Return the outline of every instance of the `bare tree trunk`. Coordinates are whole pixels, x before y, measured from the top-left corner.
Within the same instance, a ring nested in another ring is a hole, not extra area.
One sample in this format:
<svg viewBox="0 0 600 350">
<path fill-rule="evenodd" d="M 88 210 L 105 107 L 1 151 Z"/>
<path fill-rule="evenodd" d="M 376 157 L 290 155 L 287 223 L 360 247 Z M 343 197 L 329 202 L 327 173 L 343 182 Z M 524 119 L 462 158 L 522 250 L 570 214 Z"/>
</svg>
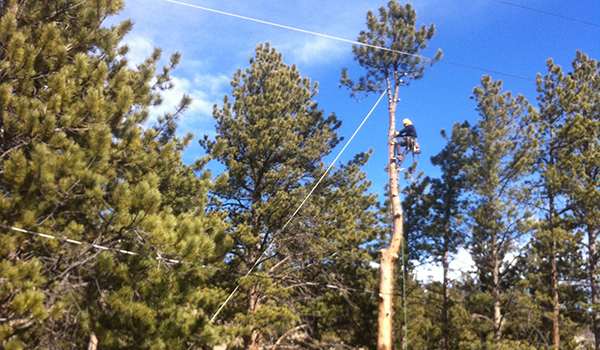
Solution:
<svg viewBox="0 0 600 350">
<path fill-rule="evenodd" d="M 600 305 L 600 288 L 598 274 L 598 248 L 597 244 L 598 236 L 597 228 L 594 225 L 588 224 L 587 227 L 589 249 L 588 266 L 588 271 L 590 280 L 591 298 L 592 305 Z M 593 328 L 593 332 L 595 340 L 595 350 L 600 350 L 600 314 L 598 310 L 592 309 Z"/>
<path fill-rule="evenodd" d="M 262 332 L 257 329 L 253 329 L 249 335 L 244 337 L 245 343 L 245 350 L 258 350 L 260 341 L 262 337 Z M 260 291 L 258 286 L 255 286 L 250 289 L 249 294 L 249 312 L 254 313 L 257 311 L 260 306 L 259 295 Z"/>
<path fill-rule="evenodd" d="M 90 335 L 90 340 L 88 346 L 88 350 L 95 350 L 97 349 L 98 341 L 96 336 L 95 333 L 92 332 Z"/>
<path fill-rule="evenodd" d="M 493 303 L 493 316 L 494 334 L 494 338 L 497 343 L 501 340 L 502 335 L 501 326 L 502 319 L 500 297 L 500 281 L 499 264 L 500 266 L 499 256 L 497 248 L 494 248 L 492 253 L 493 265 L 492 275 L 493 281 L 492 297 Z"/>
<path fill-rule="evenodd" d="M 248 293 L 248 313 L 256 313 L 260 306 L 260 295 L 261 291 L 259 285 L 255 285 L 251 287 Z M 262 338 L 262 332 L 257 329 L 252 329 L 251 333 L 243 338 L 245 343 L 244 350 L 258 350 L 261 338 Z M 253 266 L 259 258 L 258 256 L 260 249 L 259 247 L 257 250 L 250 253 L 249 261 L 249 265 Z"/>
<path fill-rule="evenodd" d="M 559 323 L 559 317 L 560 307 L 558 293 L 558 276 L 556 254 L 556 241 L 553 241 L 552 253 L 550 257 L 551 267 L 551 292 L 552 296 L 553 316 L 553 329 L 552 331 L 553 345 L 556 350 L 558 350 L 560 346 Z"/>
<path fill-rule="evenodd" d="M 296 332 L 304 328 L 307 328 L 307 325 L 305 324 L 296 327 L 287 331 L 284 335 L 279 338 L 273 346 L 271 350 L 276 350 L 281 344 L 285 339 L 295 332 Z"/>
<path fill-rule="evenodd" d="M 554 237 L 555 221 L 555 197 L 553 189 L 548 189 L 549 211 L 550 218 L 549 219 L 549 226 L 553 239 L 550 259 L 551 267 L 551 292 L 553 312 L 553 326 L 552 331 L 553 345 L 555 350 L 560 349 L 559 318 L 560 306 L 558 292 L 558 272 L 556 255 L 557 253 L 557 243 Z M 554 160 L 554 150 L 553 147 L 550 151 L 550 165 L 553 169 L 555 164 Z M 554 133 L 551 128 L 551 145 L 554 145 Z"/>
<path fill-rule="evenodd" d="M 393 283 L 394 257 L 389 247 L 380 251 L 380 275 L 378 321 L 378 350 L 392 350 L 392 311 Z"/>
<path fill-rule="evenodd" d="M 443 268 L 443 299 L 441 319 L 441 342 L 440 346 L 441 350 L 448 350 L 449 346 L 448 341 L 448 325 L 449 321 L 448 316 L 449 309 L 448 292 L 448 273 L 449 269 L 448 254 L 448 224 L 446 224 L 446 233 L 444 239 L 444 247 L 442 264 Z"/>
<path fill-rule="evenodd" d="M 394 145 L 392 141 L 388 142 L 389 160 L 389 172 L 391 204 L 393 228 L 389 246 L 380 251 L 380 275 L 378 321 L 378 350 L 392 350 L 392 332 L 393 280 L 394 263 L 398 256 L 398 252 L 402 241 L 403 221 L 399 196 L 398 181 L 398 170 L 392 157 L 394 156 Z M 398 95 L 398 88 L 396 87 L 393 92 L 388 89 L 389 115 L 390 120 L 388 140 L 393 140 L 393 136 L 395 129 L 395 112 Z M 388 78 L 386 86 L 390 87 L 390 82 Z"/>
</svg>

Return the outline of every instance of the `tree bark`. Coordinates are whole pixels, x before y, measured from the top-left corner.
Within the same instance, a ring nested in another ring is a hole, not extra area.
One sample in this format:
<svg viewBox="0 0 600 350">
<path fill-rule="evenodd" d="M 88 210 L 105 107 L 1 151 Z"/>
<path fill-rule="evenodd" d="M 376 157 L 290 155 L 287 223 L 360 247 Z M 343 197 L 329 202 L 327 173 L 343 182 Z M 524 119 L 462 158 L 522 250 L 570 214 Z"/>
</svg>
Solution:
<svg viewBox="0 0 600 350">
<path fill-rule="evenodd" d="M 252 329 L 251 333 L 244 337 L 245 343 L 244 350 L 258 350 L 260 341 L 262 337 L 262 333 L 257 329 Z M 259 294 L 259 286 L 253 286 L 249 292 L 249 312 L 254 313 L 258 310 L 260 302 L 258 294 Z"/>
<path fill-rule="evenodd" d="M 555 196 L 553 188 L 548 188 L 549 212 L 549 226 L 552 237 L 552 247 L 550 259 L 551 267 L 551 292 L 553 311 L 553 327 L 552 331 L 553 345 L 556 350 L 560 349 L 559 318 L 560 306 L 558 292 L 558 271 L 556 255 L 557 253 L 557 243 L 554 235 L 555 223 L 555 216 L 556 212 L 555 205 Z M 554 131 L 552 126 L 550 130 L 550 166 L 553 170 L 555 165 L 554 144 Z"/>
<path fill-rule="evenodd" d="M 95 350 L 97 349 L 98 341 L 96 336 L 95 333 L 92 332 L 90 335 L 90 340 L 88 346 L 88 350 Z"/>
<path fill-rule="evenodd" d="M 500 279 L 499 264 L 500 266 L 499 256 L 497 248 L 494 248 L 492 253 L 493 265 L 492 275 L 493 281 L 492 297 L 493 303 L 493 316 L 494 334 L 494 338 L 497 343 L 501 340 L 502 335 L 501 326 L 502 319 L 500 297 Z"/>
<path fill-rule="evenodd" d="M 261 294 L 260 286 L 255 285 L 250 288 L 248 295 L 248 310 L 249 314 L 256 313 L 260 306 L 260 292 Z M 262 332 L 257 329 L 252 329 L 250 334 L 244 337 L 244 350 L 258 350 L 259 348 L 260 341 L 262 337 Z M 258 248 L 256 251 L 251 251 L 249 259 L 249 265 L 253 266 L 259 258 Z M 249 326 L 253 327 L 252 325 Z"/>
<path fill-rule="evenodd" d="M 558 273 L 557 269 L 556 248 L 556 242 L 554 239 L 553 242 L 552 253 L 550 257 L 551 267 L 551 292 L 552 296 L 553 316 L 553 329 L 552 331 L 553 345 L 556 350 L 558 350 L 560 345 L 559 324 L 559 317 L 560 307 L 558 293 Z"/>
<path fill-rule="evenodd" d="M 389 248 L 381 250 L 380 267 L 380 275 L 378 321 L 378 350 L 391 350 L 392 318 L 393 268 L 394 270 L 394 263 Z"/>
<path fill-rule="evenodd" d="M 442 259 L 443 273 L 443 299 L 441 319 L 441 342 L 440 346 L 441 350 L 448 350 L 449 346 L 448 337 L 448 325 L 449 321 L 448 316 L 449 309 L 448 292 L 448 282 L 449 284 L 448 275 L 449 268 L 448 255 L 448 247 L 449 225 L 450 224 L 446 223 L 444 240 L 443 255 Z"/>
<path fill-rule="evenodd" d="M 301 325 L 289 330 L 282 336 L 278 339 L 274 345 L 271 350 L 276 350 L 281 344 L 285 339 L 295 332 L 296 332 L 301 329 L 305 328 L 308 326 L 305 324 L 303 325 Z"/>
<path fill-rule="evenodd" d="M 389 133 L 388 138 L 389 166 L 388 170 L 390 183 L 389 182 L 390 192 L 393 228 L 389 246 L 380 251 L 380 275 L 378 321 L 378 350 L 392 350 L 392 320 L 394 268 L 394 263 L 397 258 L 399 249 L 402 242 L 403 226 L 403 222 L 398 185 L 398 170 L 393 159 L 394 153 L 393 135 L 395 130 L 395 112 L 398 95 L 398 88 L 396 87 L 393 92 L 388 88 L 389 116 Z M 390 87 L 390 82 L 388 78 L 386 86 Z"/>
<path fill-rule="evenodd" d="M 589 249 L 588 266 L 588 271 L 590 280 L 591 298 L 592 305 L 596 306 L 600 305 L 600 288 L 598 274 L 598 245 L 597 247 L 598 234 L 596 226 L 588 223 L 587 228 Z M 592 309 L 593 331 L 595 342 L 595 350 L 600 350 L 600 312 L 594 308 Z"/>
</svg>

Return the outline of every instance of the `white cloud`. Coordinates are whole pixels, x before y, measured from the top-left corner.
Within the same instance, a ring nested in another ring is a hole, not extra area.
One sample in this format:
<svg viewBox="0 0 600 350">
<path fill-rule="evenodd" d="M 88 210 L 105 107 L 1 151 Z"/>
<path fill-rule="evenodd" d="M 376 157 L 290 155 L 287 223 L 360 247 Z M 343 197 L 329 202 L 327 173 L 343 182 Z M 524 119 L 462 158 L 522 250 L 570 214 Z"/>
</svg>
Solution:
<svg viewBox="0 0 600 350">
<path fill-rule="evenodd" d="M 475 265 L 468 251 L 464 249 L 460 249 L 457 255 L 451 260 L 449 276 L 450 279 L 457 279 L 461 277 L 462 273 L 468 273 L 473 269 Z M 418 280 L 425 282 L 432 281 L 442 282 L 443 278 L 443 271 L 442 267 L 432 263 L 421 265 L 415 268 L 414 273 Z M 375 262 L 370 262 L 370 267 L 375 268 L 379 268 L 379 263 Z M 398 269 L 402 262 L 400 259 L 397 263 Z"/>
<path fill-rule="evenodd" d="M 140 36 L 132 36 L 124 39 L 124 43 L 129 47 L 129 52 L 127 55 L 130 67 L 134 67 L 139 64 L 143 63 L 152 53 L 154 48 L 152 44 L 146 39 Z"/>
<path fill-rule="evenodd" d="M 226 93 L 225 89 L 229 87 L 230 81 L 231 79 L 223 74 L 215 76 L 207 75 L 196 75 L 193 80 L 195 86 L 203 90 L 203 91 L 207 91 L 210 95 L 214 97 L 218 96 L 222 97 Z"/>
<path fill-rule="evenodd" d="M 294 62 L 305 64 L 322 64 L 339 60 L 341 56 L 346 55 L 350 52 L 349 45 L 330 39 L 319 37 L 314 37 L 307 41 L 302 45 L 295 47 L 292 52 Z"/>
<path fill-rule="evenodd" d="M 197 75 L 191 79 L 179 77 L 172 77 L 174 87 L 170 90 L 162 92 L 163 102 L 161 105 L 151 110 L 150 119 L 147 125 L 151 125 L 156 122 L 157 118 L 165 113 L 174 113 L 183 95 L 187 93 L 192 98 L 192 102 L 189 107 L 178 120 L 178 134 L 184 134 L 189 131 L 193 132 L 197 135 L 207 134 L 211 135 L 214 131 L 212 126 L 213 122 L 212 116 L 214 105 L 222 102 L 223 96 L 230 91 L 226 91 L 229 87 L 229 78 L 223 75 Z"/>
<path fill-rule="evenodd" d="M 193 100 L 185 114 L 199 114 L 204 117 L 212 115 L 212 107 L 216 101 L 211 95 L 201 90 L 195 88 L 194 84 L 190 80 L 183 78 L 171 77 L 174 85 L 173 89 L 162 92 L 163 103 L 152 110 L 151 113 L 153 120 L 167 112 L 172 113 L 176 111 L 177 106 L 185 93 L 191 96 Z"/>
</svg>

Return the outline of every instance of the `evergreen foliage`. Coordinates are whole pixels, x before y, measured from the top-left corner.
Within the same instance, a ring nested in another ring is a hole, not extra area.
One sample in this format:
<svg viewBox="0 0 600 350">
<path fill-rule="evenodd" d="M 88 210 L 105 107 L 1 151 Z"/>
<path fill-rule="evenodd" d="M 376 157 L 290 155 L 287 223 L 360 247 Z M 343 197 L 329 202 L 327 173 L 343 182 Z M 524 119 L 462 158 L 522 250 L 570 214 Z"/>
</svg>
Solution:
<svg viewBox="0 0 600 350">
<path fill-rule="evenodd" d="M 63 348 L 85 348 L 91 333 L 96 334 L 103 349 L 139 348 L 144 349 L 179 348 L 206 342 L 210 334 L 204 310 L 212 306 L 211 291 L 204 283 L 213 272 L 200 266 L 223 254 L 226 238 L 220 212 L 204 214 L 210 182 L 208 173 L 197 177 L 195 172 L 202 172 L 202 162 L 189 166 L 182 164 L 181 152 L 190 142 L 192 134 L 180 139 L 174 133 L 175 120 L 189 105 L 190 99 L 185 95 L 176 112 L 160 118 L 155 127 L 145 128 L 151 107 L 161 103 L 160 91 L 172 87 L 169 72 L 179 61 L 178 53 L 172 56 L 170 65 L 155 76 L 160 54 L 158 49 L 143 63 L 132 69 L 125 58 L 128 48 L 118 43 L 131 28 L 129 20 L 109 28 L 102 26 L 102 20 L 123 8 L 123 1 L 3 1 L 0 25 L 0 70 L 1 145 L 0 183 L 3 193 L 0 203 L 0 220 L 3 226 L 0 244 L 2 287 L 0 291 L 0 342 L 5 349 Z M 75 245 L 16 232 L 7 227 L 16 227 L 85 243 Z M 132 256 L 94 248 L 91 243 L 117 249 L 126 249 L 140 254 Z M 171 264 L 154 260 L 160 257 L 182 259 L 195 265 Z"/>
<path fill-rule="evenodd" d="M 582 267 L 581 257 L 576 250 L 587 246 L 587 260 L 585 268 L 587 276 L 589 294 L 587 298 L 590 311 L 591 329 L 595 339 L 595 348 L 600 349 L 600 313 L 597 306 L 600 305 L 600 293 L 598 247 L 600 220 L 598 205 L 600 201 L 600 182 L 598 178 L 600 159 L 598 150 L 600 123 L 600 111 L 599 107 L 600 95 L 600 64 L 579 51 L 572 64 L 573 73 L 564 74 L 561 67 L 556 65 L 550 59 L 547 63 L 549 74 L 545 77 L 538 76 L 538 87 L 543 115 L 542 121 L 553 138 L 549 142 L 551 153 L 546 156 L 555 158 L 557 162 L 550 162 L 543 173 L 548 193 L 565 199 L 568 204 L 566 208 L 554 208 L 550 229 L 554 229 L 552 247 L 559 256 L 559 267 L 567 269 L 567 273 L 557 270 L 557 278 L 582 280 L 581 276 L 573 273 L 573 269 Z M 571 306 L 570 310 L 579 303 L 579 299 L 571 299 L 564 304 Z M 576 289 L 562 292 L 581 296 L 581 292 Z"/>
<path fill-rule="evenodd" d="M 520 238 L 530 230 L 528 219 L 530 215 L 524 204 L 528 201 L 528 192 L 521 182 L 532 162 L 532 154 L 530 149 L 522 146 L 521 140 L 527 138 L 532 128 L 521 128 L 520 122 L 527 113 L 532 112 L 532 108 L 522 95 L 518 95 L 515 99 L 510 92 L 501 93 L 502 85 L 500 81 L 492 81 L 490 77 L 484 76 L 481 80 L 481 85 L 475 88 L 472 96 L 477 102 L 477 107 L 480 117 L 472 132 L 472 138 L 468 140 L 471 160 L 467 169 L 467 180 L 471 190 L 469 194 L 472 199 L 469 224 L 471 237 L 470 245 L 473 259 L 476 265 L 479 287 L 484 294 L 478 297 L 482 307 L 486 304 L 491 307 L 480 311 L 490 320 L 495 343 L 499 344 L 502 338 L 502 326 L 507 310 L 512 307 L 510 294 L 515 295 L 515 276 L 511 272 L 515 259 L 510 255 L 519 256 Z"/>
<path fill-rule="evenodd" d="M 523 283 L 532 296 L 532 307 L 537 309 L 540 316 L 537 322 L 538 335 L 530 338 L 529 342 L 533 345 L 550 347 L 550 341 L 557 348 L 563 339 L 573 339 L 576 328 L 572 327 L 572 319 L 582 318 L 577 306 L 583 297 L 581 288 L 570 281 L 582 279 L 582 258 L 579 253 L 581 238 L 573 229 L 575 225 L 573 221 L 570 206 L 564 201 L 565 185 L 568 181 L 569 175 L 561 169 L 565 169 L 563 146 L 569 141 L 560 136 L 560 130 L 565 126 L 566 116 L 559 102 L 560 95 L 564 93 L 564 87 L 561 82 L 564 77 L 561 67 L 555 66 L 550 59 L 547 63 L 548 73 L 544 78 L 539 73 L 537 79 L 539 113 L 532 115 L 531 122 L 535 125 L 536 135 L 529 146 L 537 150 L 535 161 L 535 176 L 529 182 L 534 188 L 535 207 L 540 209 L 541 218 L 533 235 L 530 248 L 526 253 L 527 265 L 524 269 L 527 278 Z"/>
<path fill-rule="evenodd" d="M 599 145 L 600 137 L 600 63 L 577 51 L 576 57 L 572 63 L 573 73 L 565 77 L 565 84 L 568 89 L 567 95 L 560 101 L 562 109 L 568 114 L 562 137 L 570 141 L 566 149 L 564 165 L 571 168 L 567 171 L 572 175 L 572 181 L 567 184 L 567 196 L 574 207 L 574 212 L 577 223 L 587 237 L 587 276 L 590 293 L 589 300 L 590 316 L 592 320 L 592 330 L 595 340 L 595 350 L 600 349 L 600 253 L 598 247 L 600 236 L 600 150 Z"/>
<path fill-rule="evenodd" d="M 225 95 L 223 107 L 214 109 L 217 133 L 215 141 L 205 138 L 201 143 L 209 155 L 226 166 L 227 172 L 218 181 L 215 196 L 228 211 L 231 224 L 230 236 L 235 245 L 226 263 L 234 276 L 245 276 L 252 268 L 252 273 L 246 277 L 228 280 L 230 291 L 239 283 L 241 292 L 226 305 L 222 323 L 233 322 L 243 337 L 245 349 L 256 349 L 262 343 L 275 343 L 291 329 L 312 327 L 310 332 L 317 341 L 330 342 L 361 339 L 352 328 L 347 336 L 342 331 L 344 324 L 361 322 L 358 318 L 342 321 L 342 315 L 357 307 L 351 305 L 330 310 L 323 310 L 324 301 L 341 300 L 327 291 L 324 296 L 315 296 L 312 285 L 342 283 L 346 286 L 358 284 L 349 277 L 367 268 L 371 258 L 368 248 L 358 248 L 375 239 L 376 215 L 376 197 L 366 193 L 369 183 L 360 168 L 368 159 L 368 154 L 357 155 L 355 159 L 327 176 L 291 223 L 285 225 L 324 173 L 323 159 L 340 141 L 335 131 L 341 124 L 334 114 L 325 117 L 313 99 L 317 93 L 317 84 L 301 77 L 297 67 L 284 64 L 281 55 L 267 43 L 259 45 L 246 70 L 237 70 L 232 79 L 232 100 Z M 302 314 L 312 315 L 312 324 L 299 324 L 307 319 Z M 335 325 L 338 333 L 328 334 Z"/>
<path fill-rule="evenodd" d="M 546 75 L 537 77 L 538 110 L 522 96 L 502 91 L 502 83 L 484 75 L 473 94 L 479 119 L 475 125 L 455 123 L 451 134 L 441 133 L 448 143 L 430 162 L 441 170 L 438 178 L 415 172 L 416 164 L 406 173 L 411 184 L 399 192 L 395 163 L 390 162 L 390 196 L 380 203 L 363 169 L 372 151 L 361 153 L 327 171 L 325 160 L 343 140 L 337 133 L 341 122 L 335 114 L 325 115 L 315 102 L 318 84 L 302 76 L 295 65 L 284 64 L 282 55 L 268 44 L 258 44 L 248 66 L 232 75 L 232 94 L 213 110 L 217 136 L 199 141 L 209 156 L 185 165 L 181 157 L 194 135 L 177 136 L 177 123 L 192 101 L 186 94 L 172 112 L 153 118 L 152 109 L 162 103 L 161 93 L 173 87 L 171 73 L 181 59 L 177 52 L 160 71 L 161 49 L 134 67 L 126 58 L 129 49 L 120 42 L 133 26 L 129 20 L 108 28 L 102 22 L 125 7 L 122 0 L 1 0 L 0 9 L 0 349 L 85 349 L 93 338 L 101 349 L 210 349 L 222 344 L 231 349 L 370 349 L 391 347 L 411 349 L 600 349 L 600 270 L 599 266 L 600 192 L 600 63 L 577 51 L 569 73 L 548 59 Z M 434 25 L 417 28 L 414 7 L 392 0 L 376 14 L 367 12 L 367 31 L 361 32 L 352 53 L 366 73 L 354 83 L 343 69 L 341 83 L 355 95 L 389 90 L 390 137 L 394 131 L 399 88 L 423 76 L 425 67 L 441 59 L 441 51 L 430 61 L 419 56 L 436 33 Z M 463 249 L 469 249 L 475 262 L 474 270 L 452 277 L 449 261 Z M 392 337 L 387 345 L 380 341 L 377 324 L 381 299 L 391 300 L 388 316 Z M 424 261 L 442 265 L 442 281 L 417 280 L 416 267 Z M 374 263 L 379 257 L 390 273 L 389 291 L 382 289 Z M 213 159 L 226 169 L 215 178 L 204 168 Z M 401 241 L 409 261 L 393 270 Z M 211 325 L 210 320 L 238 284 L 239 288 Z M 44 237 L 13 228 L 49 235 Z"/>
<path fill-rule="evenodd" d="M 469 143 L 465 141 L 469 138 L 470 126 L 467 121 L 462 124 L 456 123 L 449 137 L 443 129 L 442 136 L 447 139 L 447 145 L 440 153 L 430 159 L 432 164 L 441 167 L 441 178 L 426 178 L 424 182 L 430 184 L 429 192 L 420 192 L 418 196 L 427 210 L 427 220 L 421 224 L 421 235 L 411 239 L 420 243 L 418 251 L 421 259 L 432 258 L 429 260 L 436 264 L 441 264 L 443 271 L 443 277 L 441 285 L 434 289 L 439 297 L 430 299 L 438 304 L 440 309 L 439 320 L 441 330 L 439 334 L 439 347 L 444 350 L 451 348 L 451 336 L 454 335 L 450 331 L 452 321 L 450 317 L 453 302 L 450 295 L 451 282 L 449 278 L 449 269 L 450 259 L 458 253 L 458 249 L 463 247 L 467 239 L 463 224 L 468 203 L 464 195 L 467 185 L 467 179 L 464 170 L 469 161 L 467 154 Z"/>
<path fill-rule="evenodd" d="M 379 8 L 379 19 L 370 9 L 367 13 L 367 19 L 366 24 L 369 31 L 361 31 L 356 41 L 369 45 L 370 46 L 356 45 L 352 46 L 355 60 L 367 71 L 356 83 L 349 78 L 346 68 L 342 70 L 341 86 L 345 86 L 351 89 L 353 98 L 359 94 L 377 91 L 382 91 L 385 87 L 389 88 L 408 85 L 408 81 L 402 80 L 405 75 L 409 79 L 422 79 L 427 64 L 431 65 L 442 58 L 442 52 L 439 48 L 434 58 L 430 62 L 421 57 L 421 52 L 428 47 L 427 42 L 432 39 L 435 33 L 435 28 L 433 24 L 428 27 L 423 24 L 420 28 L 416 28 L 417 13 L 410 2 L 403 5 L 396 0 L 392 0 L 387 3 L 387 8 L 383 6 Z M 378 49 L 374 47 L 380 47 L 386 49 Z"/>
</svg>

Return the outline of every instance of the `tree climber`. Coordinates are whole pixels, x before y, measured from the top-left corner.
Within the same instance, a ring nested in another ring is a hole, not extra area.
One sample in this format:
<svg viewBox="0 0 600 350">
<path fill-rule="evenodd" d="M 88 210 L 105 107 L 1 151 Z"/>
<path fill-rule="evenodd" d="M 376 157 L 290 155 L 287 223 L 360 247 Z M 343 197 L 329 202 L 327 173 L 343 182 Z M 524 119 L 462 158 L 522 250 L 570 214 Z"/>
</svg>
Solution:
<svg viewBox="0 0 600 350">
<path fill-rule="evenodd" d="M 395 145 L 395 156 L 392 158 L 401 162 L 403 158 L 411 149 L 414 153 L 419 154 L 420 152 L 420 148 L 417 142 L 417 135 L 415 127 L 409 119 L 405 118 L 403 121 L 404 128 L 399 131 L 395 131 L 393 137 L 394 139 L 399 138 L 403 138 L 398 141 L 392 140 Z M 404 154 L 402 152 L 402 147 L 406 147 Z"/>
</svg>

